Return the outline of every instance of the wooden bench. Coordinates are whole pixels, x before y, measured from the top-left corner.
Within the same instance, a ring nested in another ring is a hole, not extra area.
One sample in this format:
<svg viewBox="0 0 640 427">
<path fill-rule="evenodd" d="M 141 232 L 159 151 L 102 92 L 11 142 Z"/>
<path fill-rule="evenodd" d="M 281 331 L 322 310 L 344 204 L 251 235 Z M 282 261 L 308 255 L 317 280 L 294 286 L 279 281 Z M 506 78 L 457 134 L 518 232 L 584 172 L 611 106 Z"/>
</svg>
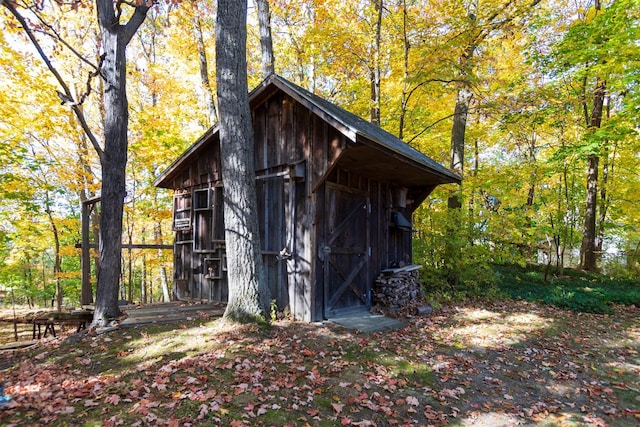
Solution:
<svg viewBox="0 0 640 427">
<path fill-rule="evenodd" d="M 45 338 L 49 332 L 54 337 L 56 337 L 55 325 L 76 325 L 77 327 L 76 332 L 79 332 L 87 327 L 87 322 L 91 322 L 93 317 L 93 313 L 89 311 L 77 311 L 69 313 L 62 313 L 54 312 L 39 316 L 35 316 L 30 320 L 33 325 L 33 339 L 36 340 L 36 329 L 37 331 L 37 339 Z M 42 335 L 41 327 L 45 326 L 44 333 Z"/>
</svg>

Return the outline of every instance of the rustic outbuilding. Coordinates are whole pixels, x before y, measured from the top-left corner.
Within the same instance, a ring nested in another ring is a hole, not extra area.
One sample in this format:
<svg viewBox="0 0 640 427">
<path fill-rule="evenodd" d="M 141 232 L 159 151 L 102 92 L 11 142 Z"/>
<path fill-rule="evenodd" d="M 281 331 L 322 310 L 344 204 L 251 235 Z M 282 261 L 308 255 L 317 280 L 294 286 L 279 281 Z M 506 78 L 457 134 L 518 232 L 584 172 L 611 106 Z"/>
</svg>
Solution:
<svg viewBox="0 0 640 427">
<path fill-rule="evenodd" d="M 271 295 L 280 309 L 286 309 L 298 320 L 315 321 L 370 307 L 372 286 L 379 273 L 388 267 L 412 263 L 412 213 L 437 185 L 460 182 L 459 176 L 377 126 L 317 96 L 279 76 L 273 74 L 249 94 L 255 140 L 255 175 L 258 197 L 258 211 L 264 264 Z M 218 127 L 214 125 L 156 179 L 155 186 L 174 190 L 174 293 L 177 298 L 211 301 L 226 301 L 228 295 L 224 233 L 222 165 Z"/>
</svg>

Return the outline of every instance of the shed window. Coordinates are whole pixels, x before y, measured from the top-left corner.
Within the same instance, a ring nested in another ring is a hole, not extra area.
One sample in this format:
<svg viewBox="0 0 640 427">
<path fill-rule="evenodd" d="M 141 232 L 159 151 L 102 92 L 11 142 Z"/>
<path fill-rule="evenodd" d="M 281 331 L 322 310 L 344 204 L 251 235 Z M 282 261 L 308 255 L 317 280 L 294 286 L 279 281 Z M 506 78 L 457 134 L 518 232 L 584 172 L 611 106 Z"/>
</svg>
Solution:
<svg viewBox="0 0 640 427">
<path fill-rule="evenodd" d="M 176 231 L 183 231 L 191 229 L 191 206 L 192 198 L 190 192 L 185 194 L 179 194 L 174 197 L 174 214 L 173 229 Z"/>
<path fill-rule="evenodd" d="M 211 189 L 209 188 L 194 190 L 194 211 L 207 210 L 211 209 Z"/>
</svg>

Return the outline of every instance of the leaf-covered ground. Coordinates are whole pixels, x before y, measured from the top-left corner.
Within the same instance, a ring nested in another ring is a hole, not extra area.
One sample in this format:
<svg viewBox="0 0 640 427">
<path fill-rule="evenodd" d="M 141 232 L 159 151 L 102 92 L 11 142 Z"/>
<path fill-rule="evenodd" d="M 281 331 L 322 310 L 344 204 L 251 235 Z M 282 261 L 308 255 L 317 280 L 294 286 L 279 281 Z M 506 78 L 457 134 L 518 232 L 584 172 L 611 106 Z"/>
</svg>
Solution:
<svg viewBox="0 0 640 427">
<path fill-rule="evenodd" d="M 621 307 L 612 315 L 581 314 L 529 303 L 508 302 L 497 305 L 445 307 L 430 317 L 408 319 L 405 329 L 375 334 L 364 334 L 329 325 L 278 322 L 267 328 L 227 325 L 220 321 L 203 319 L 185 324 L 122 329 L 103 335 L 45 341 L 33 349 L 1 353 L 0 364 L 12 402 L 0 409 L 0 425 L 25 425 L 132 426 L 140 425 L 197 426 L 264 426 L 347 425 L 374 426 L 452 425 L 629 426 L 640 425 L 640 308 Z"/>
</svg>

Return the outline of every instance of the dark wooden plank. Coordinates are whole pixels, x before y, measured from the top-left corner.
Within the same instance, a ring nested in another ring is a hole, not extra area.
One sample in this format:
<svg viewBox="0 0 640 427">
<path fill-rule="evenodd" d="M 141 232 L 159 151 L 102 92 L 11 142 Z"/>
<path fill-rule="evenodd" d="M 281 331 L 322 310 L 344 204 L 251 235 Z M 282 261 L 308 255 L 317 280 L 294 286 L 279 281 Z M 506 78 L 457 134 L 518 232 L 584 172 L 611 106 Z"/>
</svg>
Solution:
<svg viewBox="0 0 640 427">
<path fill-rule="evenodd" d="M 280 165 L 278 154 L 279 149 L 281 128 L 280 124 L 281 116 L 281 96 L 277 96 L 269 101 L 269 107 L 267 123 L 267 140 L 265 156 L 265 169 Z"/>
<path fill-rule="evenodd" d="M 1 345 L 0 346 L 0 351 L 8 350 L 12 350 L 24 348 L 32 346 L 38 343 L 38 341 L 36 340 L 30 340 L 26 341 L 18 341 Z"/>
<path fill-rule="evenodd" d="M 279 146 L 278 153 L 279 151 L 278 165 L 286 164 L 290 164 L 297 160 L 294 156 L 295 151 L 293 147 L 295 146 L 297 141 L 294 140 L 294 101 L 289 97 L 283 97 L 282 104 L 282 109 L 281 126 Z"/>
<path fill-rule="evenodd" d="M 312 188 L 315 188 L 322 183 L 322 178 L 325 174 L 328 168 L 327 157 L 327 133 L 328 125 L 316 116 L 314 116 L 312 122 L 312 151 L 311 149 L 312 156 L 310 160 L 310 168 L 312 180 Z"/>
<path fill-rule="evenodd" d="M 127 244 L 123 243 L 122 246 L 123 249 L 154 249 L 171 250 L 175 249 L 173 245 L 155 244 Z M 96 244 L 89 244 L 89 248 L 96 249 L 100 246 Z M 76 248 L 81 248 L 83 247 L 81 243 L 75 245 Z"/>
<path fill-rule="evenodd" d="M 254 109 L 253 114 L 253 124 L 255 145 L 254 146 L 254 152 L 255 166 L 256 170 L 264 169 L 267 167 L 266 162 L 266 157 L 265 152 L 267 137 L 266 131 L 267 127 L 267 113 L 264 104 Z"/>
</svg>

